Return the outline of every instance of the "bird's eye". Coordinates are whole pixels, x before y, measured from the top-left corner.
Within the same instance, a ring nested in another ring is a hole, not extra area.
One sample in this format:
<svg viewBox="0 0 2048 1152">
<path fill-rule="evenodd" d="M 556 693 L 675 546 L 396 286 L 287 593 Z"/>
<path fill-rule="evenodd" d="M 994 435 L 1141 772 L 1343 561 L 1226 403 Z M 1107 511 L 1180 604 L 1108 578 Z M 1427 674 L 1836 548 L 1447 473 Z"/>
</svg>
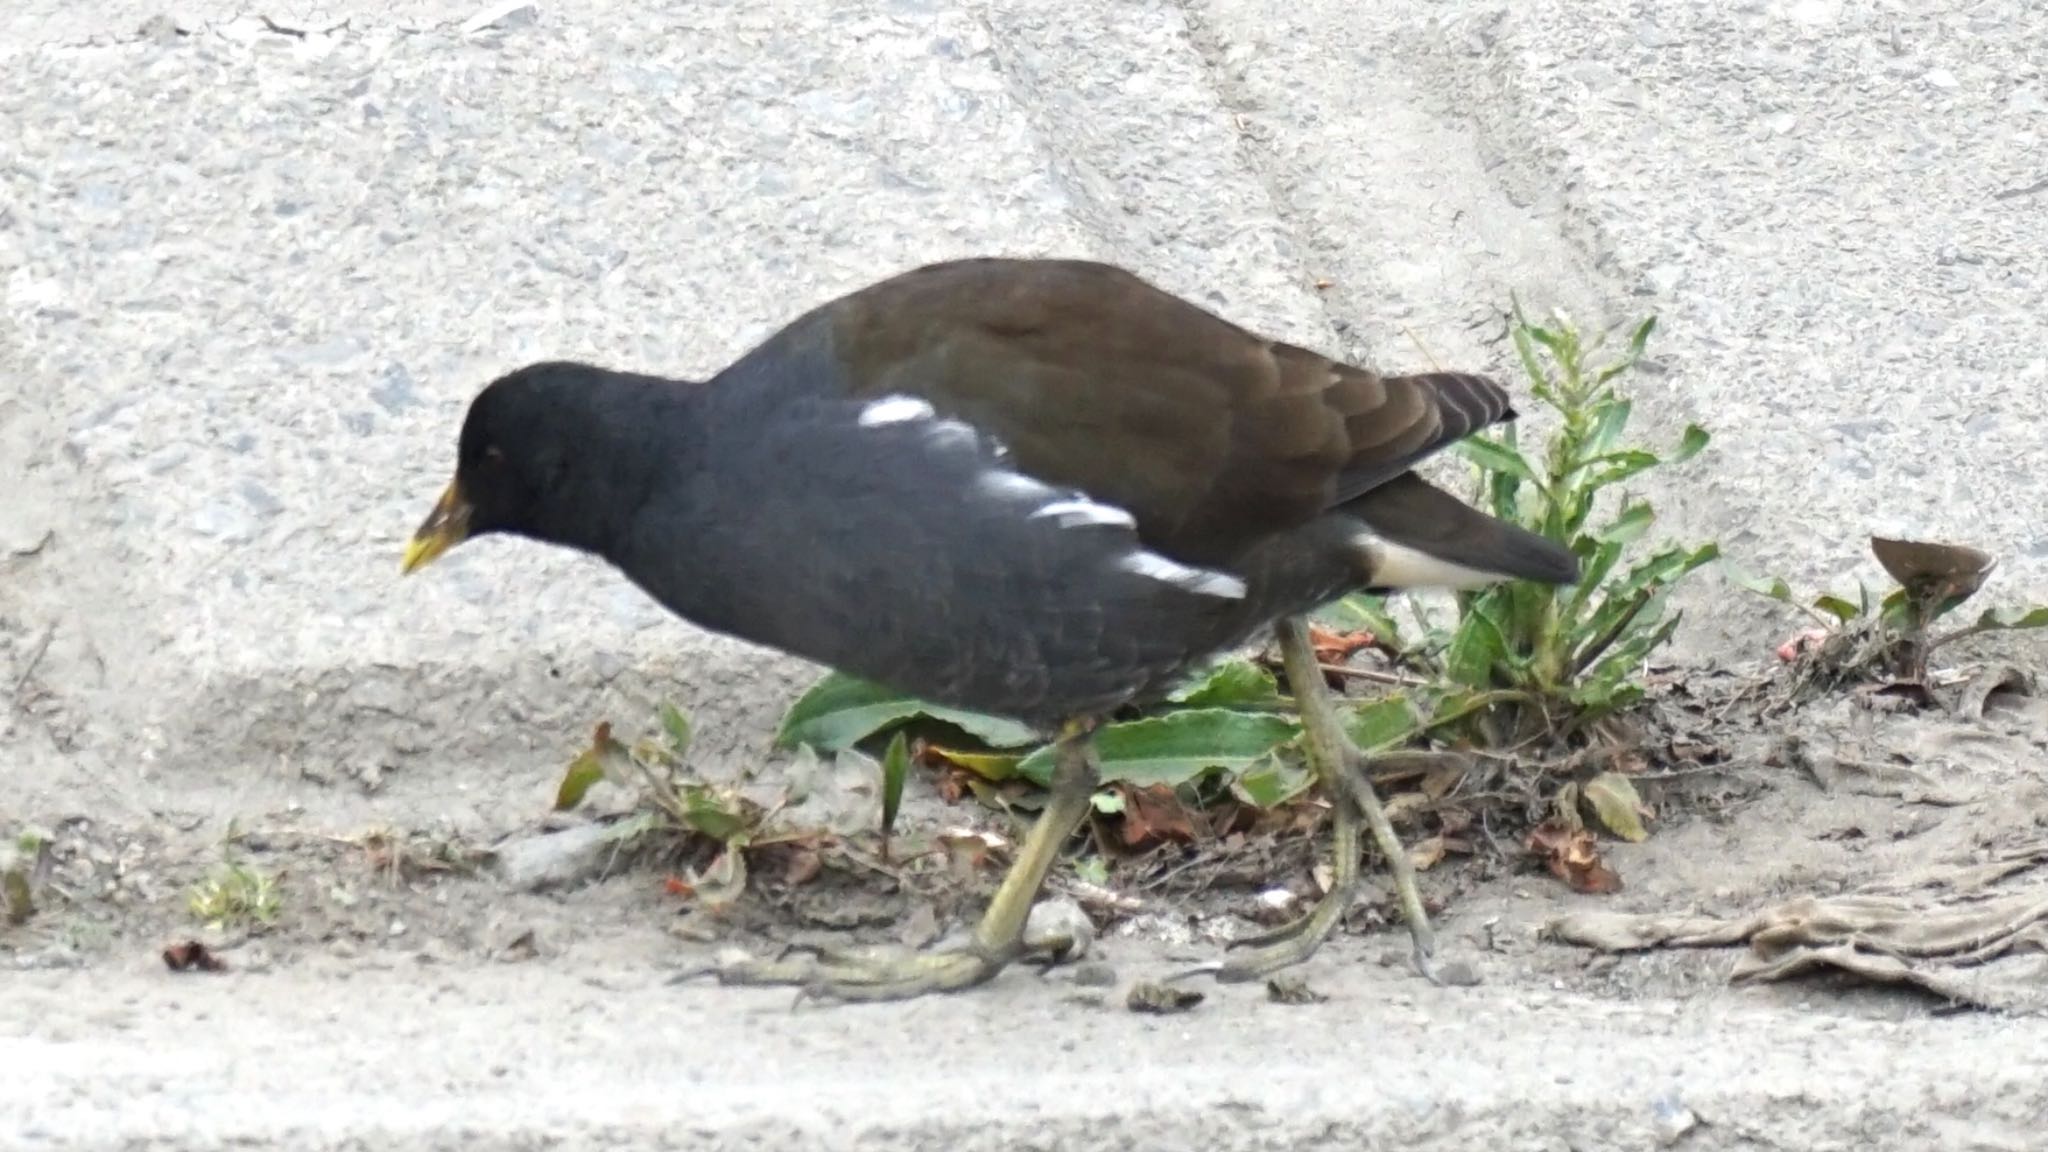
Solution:
<svg viewBox="0 0 2048 1152">
<path fill-rule="evenodd" d="M 501 449 L 495 445 L 489 445 L 484 449 L 483 456 L 487 462 L 495 464 L 503 464 L 504 455 Z"/>
</svg>

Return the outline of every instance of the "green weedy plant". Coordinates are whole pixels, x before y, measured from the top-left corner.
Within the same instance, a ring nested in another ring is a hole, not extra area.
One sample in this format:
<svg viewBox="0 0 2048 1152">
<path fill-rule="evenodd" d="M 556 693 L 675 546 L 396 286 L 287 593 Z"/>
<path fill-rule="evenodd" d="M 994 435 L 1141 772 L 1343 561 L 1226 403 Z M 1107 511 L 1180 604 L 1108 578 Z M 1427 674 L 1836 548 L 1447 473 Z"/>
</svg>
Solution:
<svg viewBox="0 0 2048 1152">
<path fill-rule="evenodd" d="M 1570 588 L 1516 583 L 1458 595 L 1455 622 L 1441 627 L 1417 606 L 1420 634 L 1409 642 L 1383 603 L 1367 597 L 1351 597 L 1344 606 L 1404 662 L 1433 680 L 1428 725 L 1487 747 L 1512 747 L 1547 738 L 1558 743 L 1598 734 L 1604 720 L 1643 699 L 1639 671 L 1646 657 L 1669 640 L 1681 618 L 1667 603 L 1676 584 L 1719 556 L 1718 545 L 1667 545 L 1631 560 L 1631 552 L 1656 522 L 1651 505 L 1622 486 L 1659 466 L 1690 460 L 1710 443 L 1706 430 L 1690 424 L 1667 456 L 1624 441 L 1633 405 L 1613 383 L 1638 363 L 1655 326 L 1654 316 L 1637 323 L 1619 354 L 1601 358 L 1610 331 L 1588 343 L 1560 316 L 1549 327 L 1529 322 L 1517 301 L 1508 328 L 1532 396 L 1557 415 L 1557 427 L 1536 451 L 1524 450 L 1515 424 L 1465 440 L 1456 449 L 1480 467 L 1478 498 L 1490 512 L 1569 546 L 1581 561 L 1582 579 Z M 1603 509 L 1603 496 L 1618 488 L 1619 499 Z"/>
</svg>

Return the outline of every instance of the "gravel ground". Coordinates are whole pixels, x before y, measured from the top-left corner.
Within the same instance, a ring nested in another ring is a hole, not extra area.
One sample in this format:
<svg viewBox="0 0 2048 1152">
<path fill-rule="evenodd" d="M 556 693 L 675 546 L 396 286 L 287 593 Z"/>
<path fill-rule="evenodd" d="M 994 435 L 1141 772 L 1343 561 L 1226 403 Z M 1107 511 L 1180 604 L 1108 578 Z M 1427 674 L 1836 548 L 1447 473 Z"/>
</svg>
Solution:
<svg viewBox="0 0 2048 1152">
<path fill-rule="evenodd" d="M 1507 368 L 1496 315 L 1511 291 L 1593 323 L 1663 317 L 1637 410 L 1660 437 L 1698 420 L 1718 436 L 1709 454 L 1649 487 L 1666 528 L 1805 586 L 1875 575 L 1861 542 L 1871 530 L 1940 534 L 2002 557 L 1989 597 L 2048 599 L 2048 540 L 2030 482 L 2048 361 L 2046 9 L 2020 1 L 1697 5 L 1189 0 L 1185 3 L 537 3 L 480 26 L 474 6 L 424 0 L 235 11 L 29 0 L 0 15 L 0 493 L 1 752 L 14 767 L 0 820 L 92 817 L 201 846 L 233 815 L 284 811 L 336 830 L 371 819 L 499 831 L 543 807 L 562 748 L 597 715 L 643 715 L 657 696 L 690 709 L 711 761 L 750 762 L 789 696 L 816 672 L 674 623 L 591 561 L 485 542 L 400 585 L 398 550 L 446 475 L 461 409 L 488 376 L 524 360 L 565 355 L 702 375 L 815 302 L 910 264 L 978 252 L 1083 254 L 1119 261 L 1267 332 L 1381 364 Z M 1361 1001 L 1362 1028 L 1288 1036 L 1233 1008 L 1174 1041 L 1196 1100 L 1238 1120 L 1158 1104 L 1175 1079 L 1155 1070 L 1099 1097 L 1049 1067 L 953 1110 L 929 1099 L 862 1124 L 844 1055 L 791 1066 L 818 1082 L 783 1099 L 722 1073 L 720 1140 L 768 1140 L 778 1123 L 942 1146 L 1074 1144 L 1106 1117 L 1132 1121 L 1121 1147 L 1182 1147 L 1197 1128 L 1224 1147 L 1292 1147 L 1326 1131 L 1364 1146 L 1641 1147 L 1647 1077 L 1609 1128 L 1576 1122 L 1598 1057 L 1622 1044 L 1649 1069 L 1678 1063 L 1743 1126 L 1700 1129 L 1687 1146 L 1820 1148 L 1831 1116 L 1846 1147 L 2018 1147 L 2041 1106 L 2037 1037 L 1948 1020 L 1853 1028 L 1779 1004 L 1754 1021 L 1693 1002 L 1528 1007 L 1504 986 L 1483 1003 L 1514 1021 L 1485 1041 L 1454 1038 Z M 610 1048 L 594 1037 L 510 1074 L 544 1103 L 479 1122 L 428 1106 L 427 1085 L 463 1086 L 505 1028 L 565 1028 L 575 971 L 467 979 L 439 998 L 400 973 L 349 980 L 318 966 L 178 998 L 238 1029 L 191 1031 L 152 1010 L 161 976 L 111 964 L 86 977 L 19 977 L 45 1011 L 0 1051 L 35 1077 L 0 1081 L 0 1120 L 22 1115 L 51 1147 L 202 1147 L 244 1138 L 321 1147 L 498 1147 L 581 1146 L 668 1127 L 682 1113 L 652 1079 L 592 1097 L 567 1064 Z M 975 1004 L 789 1022 L 710 996 L 673 1001 L 632 1060 L 660 1067 L 663 1043 L 835 1044 L 872 1025 L 882 1067 L 910 1069 L 933 1059 L 920 1027 L 983 1038 L 1010 1024 Z M 1684 649 L 1698 661 L 1756 657 L 1786 623 L 1711 575 L 1687 590 Z M 233 1089 L 250 1056 L 313 1034 L 364 1061 L 281 1060 L 324 1120 L 291 1120 L 282 1088 Z M 447 1015 L 436 1046 L 345 1014 L 369 996 Z M 1144 1028 L 1119 1022 L 1076 1068 L 1166 1067 Z M 1387 1051 L 1433 1054 L 1458 1073 L 1376 1095 Z M 212 1086 L 187 1097 L 149 1095 L 161 1044 Z M 1232 1068 L 1271 1062 L 1280 1086 L 1239 1089 Z M 1751 1059 L 1756 1030 L 1795 1036 L 1787 1055 Z M 1545 1053 L 1563 1049 L 1571 1088 L 1553 1093 Z M 1882 1136 L 1881 1120 L 1917 1114 L 1921 1136 Z M 1025 1034 L 1071 1047 L 1055 1014 Z"/>
</svg>

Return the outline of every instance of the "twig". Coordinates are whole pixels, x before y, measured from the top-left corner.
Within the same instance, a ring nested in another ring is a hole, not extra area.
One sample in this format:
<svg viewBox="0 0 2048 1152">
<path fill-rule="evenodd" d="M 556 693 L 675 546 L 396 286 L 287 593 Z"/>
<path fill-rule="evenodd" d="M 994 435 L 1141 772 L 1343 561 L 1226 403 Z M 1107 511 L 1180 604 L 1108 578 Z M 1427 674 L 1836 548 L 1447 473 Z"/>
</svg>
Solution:
<svg viewBox="0 0 2048 1152">
<path fill-rule="evenodd" d="M 1377 683 L 1410 687 L 1428 687 L 1429 681 L 1418 678 L 1405 676 L 1394 673 L 1343 665 L 1327 664 L 1318 662 L 1317 667 L 1321 672 Z"/>
</svg>

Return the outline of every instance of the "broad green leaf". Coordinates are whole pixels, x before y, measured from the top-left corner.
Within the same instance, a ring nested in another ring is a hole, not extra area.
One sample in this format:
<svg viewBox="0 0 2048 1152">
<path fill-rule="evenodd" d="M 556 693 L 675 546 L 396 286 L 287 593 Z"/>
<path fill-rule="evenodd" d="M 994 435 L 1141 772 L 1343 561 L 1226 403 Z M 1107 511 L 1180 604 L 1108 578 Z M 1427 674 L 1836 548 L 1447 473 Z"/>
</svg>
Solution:
<svg viewBox="0 0 2048 1152">
<path fill-rule="evenodd" d="M 1237 772 L 1300 733 L 1296 720 L 1278 714 L 1216 709 L 1187 709 L 1106 725 L 1096 731 L 1093 741 L 1104 783 L 1161 784 L 1180 785 L 1214 768 Z M 1050 784 L 1055 758 L 1055 746 L 1047 745 L 1027 756 L 1018 766 L 1019 774 L 1043 786 Z"/>
<path fill-rule="evenodd" d="M 870 682 L 833 671 L 803 695 L 787 713 L 774 742 L 782 749 L 804 743 L 823 751 L 836 752 L 852 746 L 873 735 L 920 716 L 955 725 L 993 748 L 1014 748 L 1036 743 L 1042 738 L 1030 728 L 1015 721 L 924 702 Z"/>
<path fill-rule="evenodd" d="M 1602 825 L 1614 834 L 1632 842 L 1647 840 L 1648 834 L 1642 823 L 1640 814 L 1641 802 L 1633 784 L 1624 776 L 1615 772 L 1604 772 L 1583 783 L 1582 794 L 1591 804 Z"/>
<path fill-rule="evenodd" d="M 1231 788 L 1242 801 L 1260 809 L 1273 809 L 1294 799 L 1307 791 L 1313 781 L 1313 775 L 1301 766 L 1276 755 L 1269 754 L 1252 765 L 1231 783 Z"/>
<path fill-rule="evenodd" d="M 1597 406 L 1583 449 L 1588 457 L 1587 464 L 1595 463 L 1605 458 L 1614 448 L 1631 415 L 1632 409 L 1631 401 L 1616 397 Z"/>
<path fill-rule="evenodd" d="M 1492 687 L 1495 667 L 1507 659 L 1507 645 L 1498 622 L 1476 604 L 1461 620 L 1445 659 L 1445 674 L 1456 683 L 1475 688 Z"/>
<path fill-rule="evenodd" d="M 1473 436 L 1457 443 L 1456 450 L 1470 460 L 1490 472 L 1506 474 L 1531 483 L 1540 483 L 1535 472 L 1519 452 L 1485 436 Z"/>
<path fill-rule="evenodd" d="M 899 811 L 909 768 L 910 758 L 905 734 L 899 729 L 890 740 L 882 760 L 883 779 L 880 833 L 885 840 L 890 836 Z"/>
<path fill-rule="evenodd" d="M 1620 484 L 1643 472 L 1664 462 L 1656 454 L 1641 450 L 1626 450 L 1612 454 L 1596 468 L 1592 469 L 1585 483 L 1589 490 L 1598 491 Z"/>
<path fill-rule="evenodd" d="M 1404 744 L 1421 731 L 1423 718 L 1411 700 L 1404 694 L 1394 693 L 1353 709 L 1345 722 L 1346 733 L 1360 750 L 1368 754 Z"/>
<path fill-rule="evenodd" d="M 1022 754 L 1013 752 L 983 752 L 953 749 L 936 746 L 928 746 L 931 752 L 985 780 L 999 782 L 1015 777 L 1018 765 L 1023 758 Z"/>
<path fill-rule="evenodd" d="M 1974 626 L 1977 630 L 1987 631 L 2000 630 L 2024 630 L 2048 627 L 2048 606 L 2041 606 L 2028 609 L 1992 608 L 1982 613 Z"/>
<path fill-rule="evenodd" d="M 1277 683 L 1271 673 L 1249 659 L 1232 658 L 1216 663 L 1204 673 L 1169 694 L 1169 701 L 1191 707 L 1254 708 L 1278 707 L 1280 699 Z"/>
<path fill-rule="evenodd" d="M 1840 597 L 1829 594 L 1823 594 L 1814 600 L 1814 607 L 1834 617 L 1845 624 L 1853 620 L 1861 613 L 1859 607 Z"/>
</svg>

